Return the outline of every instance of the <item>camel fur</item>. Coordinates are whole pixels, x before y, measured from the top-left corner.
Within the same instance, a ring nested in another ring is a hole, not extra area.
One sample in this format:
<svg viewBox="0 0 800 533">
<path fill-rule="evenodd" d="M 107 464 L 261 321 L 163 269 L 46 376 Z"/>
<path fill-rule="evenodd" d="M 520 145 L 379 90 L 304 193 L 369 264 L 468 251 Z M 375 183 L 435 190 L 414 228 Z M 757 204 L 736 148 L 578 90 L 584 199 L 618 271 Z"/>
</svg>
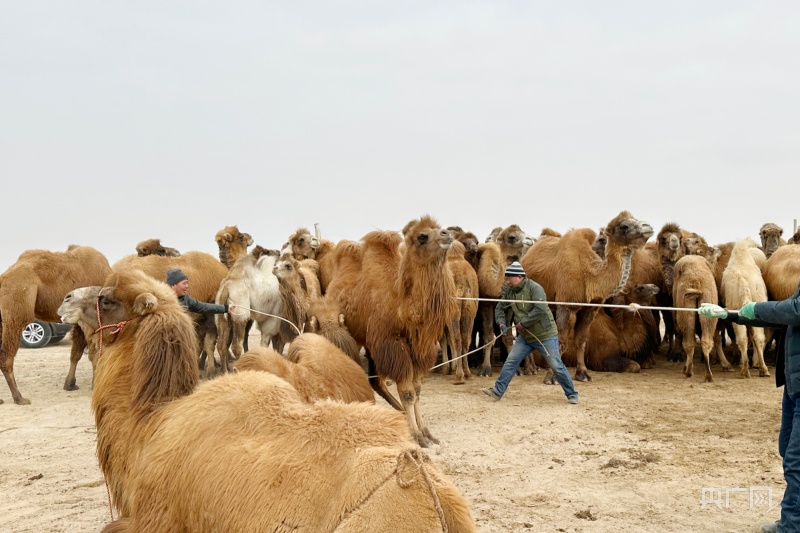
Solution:
<svg viewBox="0 0 800 533">
<path fill-rule="evenodd" d="M 249 234 L 240 232 L 237 226 L 227 226 L 216 233 L 215 240 L 218 246 L 219 259 L 229 270 L 242 257 L 247 254 L 247 248 L 255 243 Z"/>
<path fill-rule="evenodd" d="M 130 270 L 112 276 L 99 296 L 103 324 L 122 324 L 120 331 L 104 330 L 104 352 L 97 362 L 97 379 L 91 400 L 97 428 L 97 456 L 119 518 L 103 530 L 107 532 L 218 531 L 306 531 L 343 533 L 375 530 L 444 531 L 476 531 L 467 502 L 456 488 L 414 444 L 401 414 L 368 403 L 306 402 L 288 382 L 266 372 L 240 372 L 198 385 L 197 342 L 191 321 L 165 284 Z M 83 302 L 82 316 L 94 315 L 95 302 Z"/>
<path fill-rule="evenodd" d="M 796 245 L 787 245 L 780 247 L 768 258 L 763 271 L 763 277 L 771 300 L 781 301 L 790 297 L 797 291 L 800 280 L 800 246 Z"/>
<path fill-rule="evenodd" d="M 395 408 L 404 411 L 412 436 L 424 447 L 436 441 L 423 420 L 419 400 L 423 378 L 435 363 L 437 341 L 456 312 L 455 285 L 445 256 L 453 240 L 449 232 L 441 228 L 432 217 L 426 215 L 408 223 L 400 234 L 390 231 L 373 231 L 363 237 L 360 265 L 351 260 L 350 265 L 358 270 L 340 272 L 340 284 L 335 277 L 326 293 L 340 305 L 352 335 L 365 349 L 370 365 L 370 375 L 378 375 L 370 381 L 374 389 Z M 402 407 L 385 388 L 386 377 L 395 381 Z"/>
<path fill-rule="evenodd" d="M 549 301 L 585 303 L 601 303 L 623 289 L 628 280 L 634 250 L 641 248 L 654 232 L 649 224 L 635 219 L 628 211 L 623 211 L 603 227 L 608 240 L 605 250 L 605 259 L 600 259 L 593 249 L 594 231 L 588 228 L 570 230 L 560 238 L 539 239 L 522 258 L 521 263 L 528 277 L 542 285 Z M 579 381 L 591 380 L 585 364 L 585 348 L 591 323 L 598 311 L 598 307 L 581 307 L 558 305 L 556 315 L 560 343 L 563 347 L 562 356 L 571 355 L 576 359 L 575 379 Z M 552 371 L 544 378 L 547 383 L 553 383 Z"/>
<path fill-rule="evenodd" d="M 324 337 L 358 364 L 363 367 L 363 363 L 359 346 L 346 327 L 344 315 L 337 304 L 328 297 L 323 298 L 313 301 L 309 310 L 309 331 L 320 335 Z"/>
<path fill-rule="evenodd" d="M 27 250 L 20 255 L 15 263 L 0 276 L 0 333 L 2 337 L 0 348 L 0 366 L 13 398 L 14 404 L 29 405 L 30 401 L 23 396 L 18 387 L 14 371 L 14 360 L 19 348 L 21 335 L 25 327 L 36 319 L 48 322 L 60 322 L 57 309 L 65 295 L 80 286 L 101 284 L 111 270 L 108 261 L 100 252 L 91 247 L 71 245 L 66 252 L 55 252 L 43 250 Z M 64 390 L 76 390 L 75 370 L 86 346 L 85 337 L 78 331 L 73 331 L 69 370 L 64 383 Z"/>
<path fill-rule="evenodd" d="M 367 402 L 374 403 L 374 393 L 362 368 L 350 358 L 322 336 L 312 333 L 303 333 L 289 346 L 288 357 L 284 357 L 271 348 L 259 347 L 245 353 L 234 365 L 238 371 L 253 370 L 269 372 L 289 382 L 306 402 L 311 402 L 326 399 L 337 400 L 348 403 L 353 402 Z"/>
<path fill-rule="evenodd" d="M 228 371 L 230 359 L 238 359 L 244 352 L 245 331 L 248 321 L 252 320 L 260 330 L 260 346 L 266 346 L 270 343 L 281 354 L 283 350 L 283 343 L 279 336 L 282 309 L 283 307 L 278 280 L 273 271 L 280 251 L 266 249 L 256 244 L 251 252 L 241 258 L 235 263 L 221 283 L 215 299 L 216 303 L 237 306 L 233 313 L 214 315 L 218 332 L 217 349 L 220 359 L 220 368 L 223 373 Z M 215 365 L 207 364 L 206 377 L 210 379 L 215 373 Z"/>
<path fill-rule="evenodd" d="M 280 323 L 279 337 L 285 346 L 294 340 L 308 325 L 308 312 L 313 301 L 321 298 L 321 294 L 318 273 L 318 263 L 312 259 L 297 260 L 291 255 L 283 254 L 282 259 L 274 264 L 273 273 L 278 280 L 282 306 L 281 315 L 285 320 Z"/>
<path fill-rule="evenodd" d="M 727 266 L 722 275 L 721 301 L 726 308 L 736 310 L 750 302 L 767 302 L 767 290 L 762 275 L 762 267 L 767 261 L 765 254 L 752 239 L 747 238 L 737 242 L 734 246 Z M 749 362 L 747 354 L 748 340 L 752 341 L 754 366 L 759 366 L 759 376 L 766 377 L 770 375 L 764 360 L 764 350 L 766 343 L 764 328 L 732 324 L 736 343 L 741 356 L 740 376 L 744 378 L 750 378 Z M 721 339 L 719 333 L 715 338 L 715 347 L 718 355 L 722 353 Z M 719 359 L 723 359 L 724 353 Z"/>
<path fill-rule="evenodd" d="M 163 246 L 159 239 L 148 239 L 141 242 L 136 245 L 136 250 L 139 257 L 144 257 L 154 255 L 169 257 L 179 257 L 181 254 L 177 249 Z"/>
<path fill-rule="evenodd" d="M 702 302 L 718 303 L 718 294 L 713 272 L 715 257 L 713 253 L 700 255 L 685 255 L 676 262 L 674 269 L 673 300 L 676 308 L 697 309 Z M 694 356 L 696 324 L 699 320 L 701 335 L 701 348 L 705 363 L 705 382 L 713 382 L 710 364 L 710 357 L 714 342 L 714 334 L 718 319 L 701 316 L 695 311 L 675 311 L 676 327 L 682 338 L 681 343 L 685 356 L 684 373 L 687 378 L 693 376 L 693 360 Z M 724 371 L 730 371 L 730 364 L 722 353 L 720 360 Z"/>
</svg>

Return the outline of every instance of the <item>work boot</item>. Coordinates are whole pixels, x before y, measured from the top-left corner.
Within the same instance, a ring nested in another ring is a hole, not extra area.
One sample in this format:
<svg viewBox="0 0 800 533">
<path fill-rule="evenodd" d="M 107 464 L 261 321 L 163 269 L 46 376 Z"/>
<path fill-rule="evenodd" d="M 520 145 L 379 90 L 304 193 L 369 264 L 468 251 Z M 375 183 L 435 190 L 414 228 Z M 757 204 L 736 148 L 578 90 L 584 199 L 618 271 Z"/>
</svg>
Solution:
<svg viewBox="0 0 800 533">
<path fill-rule="evenodd" d="M 495 399 L 496 400 L 500 400 L 501 396 L 496 392 L 494 388 L 482 388 L 481 391 L 485 393 L 487 395 Z"/>
<path fill-rule="evenodd" d="M 578 404 L 579 402 L 578 396 L 577 395 L 573 395 L 573 396 L 568 397 L 568 402 L 571 404 Z"/>
</svg>

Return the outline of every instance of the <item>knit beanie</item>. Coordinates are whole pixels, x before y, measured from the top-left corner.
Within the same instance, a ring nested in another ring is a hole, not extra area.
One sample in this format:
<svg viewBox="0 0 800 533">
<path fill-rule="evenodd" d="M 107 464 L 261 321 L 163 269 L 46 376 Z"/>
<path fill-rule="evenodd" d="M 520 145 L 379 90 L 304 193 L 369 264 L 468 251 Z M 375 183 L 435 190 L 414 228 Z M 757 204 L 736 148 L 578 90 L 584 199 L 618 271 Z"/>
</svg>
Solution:
<svg viewBox="0 0 800 533">
<path fill-rule="evenodd" d="M 174 285 L 179 283 L 184 280 L 188 280 L 188 276 L 181 270 L 176 268 L 168 270 L 166 280 L 167 285 Z"/>
<path fill-rule="evenodd" d="M 514 276 L 524 276 L 526 275 L 521 265 L 518 261 L 513 261 L 508 267 L 505 271 L 504 275 L 505 277 Z"/>
</svg>

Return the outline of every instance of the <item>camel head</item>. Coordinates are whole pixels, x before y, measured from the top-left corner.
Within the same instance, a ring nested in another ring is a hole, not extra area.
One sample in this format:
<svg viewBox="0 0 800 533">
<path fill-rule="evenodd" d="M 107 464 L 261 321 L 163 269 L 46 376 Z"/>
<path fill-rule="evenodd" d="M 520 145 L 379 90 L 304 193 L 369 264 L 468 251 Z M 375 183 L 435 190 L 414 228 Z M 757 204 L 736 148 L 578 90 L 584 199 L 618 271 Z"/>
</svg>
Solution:
<svg viewBox="0 0 800 533">
<path fill-rule="evenodd" d="M 306 259 L 316 259 L 316 252 L 320 245 L 320 241 L 305 228 L 299 228 L 295 233 L 290 236 L 287 242 L 284 246 L 283 253 L 291 253 L 295 259 L 299 260 Z"/>
<path fill-rule="evenodd" d="M 800 230 L 797 230 L 794 235 L 787 240 L 788 245 L 789 244 L 800 244 Z"/>
<path fill-rule="evenodd" d="M 660 290 L 658 286 L 654 284 L 639 284 L 634 287 L 629 296 L 630 303 L 636 303 L 640 305 L 646 305 L 652 303 L 655 296 Z"/>
<path fill-rule="evenodd" d="M 300 274 L 298 269 L 301 264 L 295 258 L 289 255 L 285 255 L 281 260 L 276 262 L 272 271 L 282 285 L 297 283 L 304 292 L 307 290 L 304 277 Z"/>
<path fill-rule="evenodd" d="M 684 232 L 681 244 L 682 244 L 684 255 L 701 255 L 707 251 L 702 249 L 698 254 L 698 250 L 702 247 L 707 247 L 707 242 L 703 237 L 694 232 Z"/>
<path fill-rule="evenodd" d="M 773 223 L 765 223 L 761 228 L 759 233 L 761 239 L 762 249 L 768 258 L 781 245 L 781 236 L 783 232 L 782 228 Z"/>
<path fill-rule="evenodd" d="M 438 224 L 432 217 L 426 215 L 417 220 L 413 220 L 406 224 L 402 231 L 404 238 L 406 253 L 413 252 L 417 258 L 431 261 L 444 258 L 453 241 L 451 233 L 445 229 L 440 228 Z"/>
<path fill-rule="evenodd" d="M 699 243 L 692 251 L 692 253 L 688 253 L 685 255 L 697 255 L 703 257 L 711 268 L 712 272 L 715 270 L 717 261 L 721 255 L 722 252 L 720 248 L 716 246 L 710 246 L 704 243 Z"/>
<path fill-rule="evenodd" d="M 657 236 L 656 240 L 659 256 L 662 262 L 664 261 L 674 263 L 683 255 L 682 240 L 682 233 L 678 224 L 672 222 L 664 225 Z"/>
<path fill-rule="evenodd" d="M 518 225 L 513 224 L 502 230 L 497 236 L 496 241 L 500 247 L 504 257 L 511 261 L 519 261 L 534 243 L 534 241 L 528 234 L 521 230 Z"/>
<path fill-rule="evenodd" d="M 496 242 L 498 236 L 503 229 L 503 228 L 498 226 L 498 227 L 493 228 L 488 236 L 486 237 L 484 242 L 488 243 L 491 242 Z"/>
<path fill-rule="evenodd" d="M 464 247 L 464 258 L 471 263 L 475 262 L 477 265 L 477 256 L 479 240 L 473 233 L 464 231 L 461 227 L 455 226 L 447 227 L 454 239 L 461 243 Z"/>
<path fill-rule="evenodd" d="M 252 238 L 249 234 L 240 232 L 236 226 L 228 226 L 216 233 L 215 240 L 218 245 L 220 261 L 230 269 L 239 258 L 247 254 L 247 247 L 251 246 L 254 242 Z"/>
<path fill-rule="evenodd" d="M 88 338 L 99 326 L 97 322 L 97 311 L 96 307 L 102 287 L 98 286 L 91 286 L 76 289 L 67 294 L 63 300 L 57 311 L 63 323 L 72 324 L 81 326 Z M 121 311 L 115 314 L 109 313 L 107 316 L 111 323 L 117 323 L 125 319 Z"/>
<path fill-rule="evenodd" d="M 635 219 L 628 211 L 623 211 L 607 224 L 604 231 L 609 240 L 609 244 L 613 243 L 614 245 L 630 251 L 642 247 L 646 242 L 654 233 L 652 228 L 648 223 Z"/>
<path fill-rule="evenodd" d="M 597 235 L 592 244 L 592 248 L 595 252 L 601 259 L 605 259 L 605 249 L 608 242 L 608 236 L 604 233 L 605 228 L 601 227 Z"/>
<path fill-rule="evenodd" d="M 179 251 L 173 248 L 165 247 L 161 244 L 159 239 L 148 239 L 141 242 L 136 245 L 136 250 L 139 257 L 144 257 L 152 255 L 171 257 L 178 257 L 181 255 Z"/>
</svg>

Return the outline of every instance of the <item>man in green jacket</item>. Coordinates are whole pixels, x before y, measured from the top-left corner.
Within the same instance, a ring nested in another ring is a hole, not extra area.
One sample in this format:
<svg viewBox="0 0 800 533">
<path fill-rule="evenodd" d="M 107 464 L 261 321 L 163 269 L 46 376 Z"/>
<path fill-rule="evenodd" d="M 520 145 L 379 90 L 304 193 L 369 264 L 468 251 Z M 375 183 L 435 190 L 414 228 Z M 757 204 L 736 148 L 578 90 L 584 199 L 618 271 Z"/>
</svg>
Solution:
<svg viewBox="0 0 800 533">
<path fill-rule="evenodd" d="M 513 261 L 504 273 L 507 284 L 501 296 L 501 300 L 516 300 L 517 302 L 505 301 L 499 302 L 495 309 L 495 319 L 504 334 L 508 329 L 505 323 L 508 309 L 512 311 L 516 324 L 517 335 L 513 346 L 493 387 L 481 389 L 484 393 L 498 400 L 503 396 L 509 384 L 525 357 L 536 349 L 543 355 L 570 403 L 578 404 L 578 394 L 575 389 L 571 378 L 560 356 L 557 329 L 551 311 L 546 303 L 529 303 L 533 301 L 546 302 L 545 292 L 541 285 L 528 278 L 519 262 Z"/>
</svg>

